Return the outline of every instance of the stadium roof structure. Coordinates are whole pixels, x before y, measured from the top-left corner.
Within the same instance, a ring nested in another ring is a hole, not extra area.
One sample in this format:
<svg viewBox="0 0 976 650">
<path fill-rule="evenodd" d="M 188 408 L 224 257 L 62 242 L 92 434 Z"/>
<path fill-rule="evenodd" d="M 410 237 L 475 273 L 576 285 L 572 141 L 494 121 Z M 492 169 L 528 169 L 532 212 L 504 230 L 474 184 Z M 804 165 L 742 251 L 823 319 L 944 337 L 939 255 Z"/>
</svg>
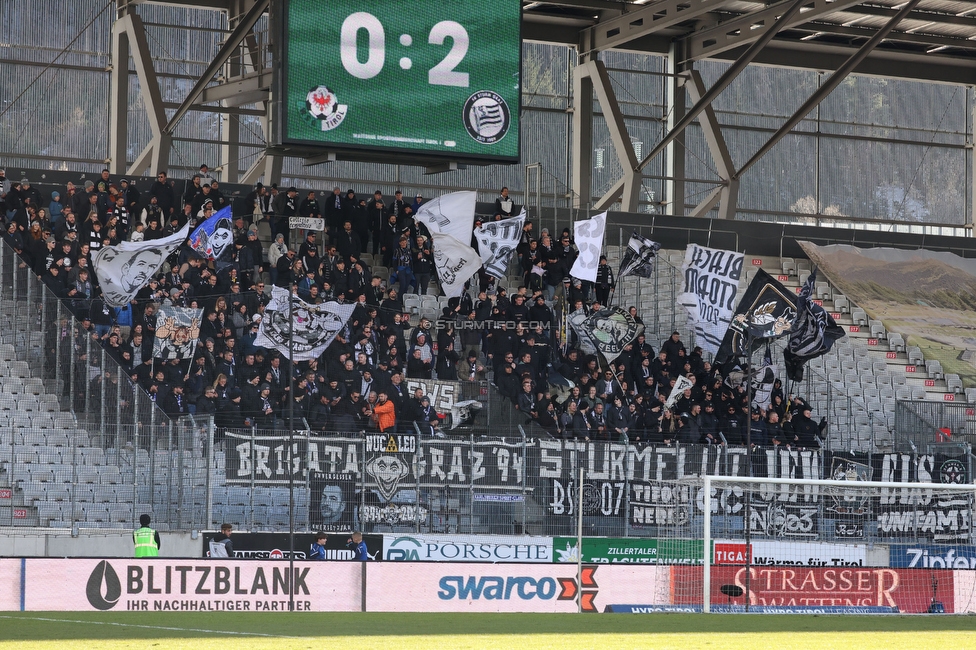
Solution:
<svg viewBox="0 0 976 650">
<path fill-rule="evenodd" d="M 676 42 L 684 62 L 706 59 L 736 60 L 746 46 L 768 31 L 793 1 L 755 2 L 736 0 L 643 0 L 629 1 L 592 0 L 535 0 L 523 2 L 523 35 L 528 39 L 577 45 L 582 55 L 606 49 L 621 49 L 668 54 Z M 976 3 L 965 0 L 920 0 L 853 72 L 928 81 L 967 84 L 976 84 Z M 834 70 L 910 3 L 897 0 L 804 0 L 797 14 L 782 27 L 754 62 L 821 70 Z"/>
<path fill-rule="evenodd" d="M 664 189 L 669 197 L 683 197 L 684 164 L 674 145 L 682 147 L 685 128 L 698 119 L 721 182 L 689 215 L 705 216 L 717 208 L 719 218 L 735 218 L 739 179 L 852 73 L 971 85 L 976 82 L 976 3 L 952 0 L 783 0 L 768 3 L 733 0 L 637 0 L 631 3 L 602 0 L 534 0 L 523 4 L 523 37 L 530 39 L 576 45 L 579 57 L 574 77 L 573 191 L 580 197 L 589 197 L 592 168 L 592 98 L 598 102 L 607 122 L 613 147 L 623 169 L 622 177 L 591 207 L 604 210 L 619 201 L 625 212 L 637 211 L 643 167 L 664 152 L 669 176 Z M 735 168 L 710 104 L 752 62 L 830 72 L 822 84 L 746 162 Z M 666 135 L 644 157 L 636 158 L 605 67 L 596 55 L 612 48 L 667 55 L 669 77 L 668 102 L 670 110 Z M 732 61 L 732 66 L 707 90 L 693 64 L 706 59 Z M 693 103 L 686 105 L 685 90 Z"/>
<path fill-rule="evenodd" d="M 976 2 L 965 0 L 782 0 L 767 2 L 731 0 L 522 0 L 522 31 L 523 39 L 574 46 L 579 56 L 573 72 L 572 191 L 578 206 L 602 210 L 618 203 L 624 212 L 638 212 L 643 169 L 654 157 L 665 154 L 667 214 L 684 214 L 684 183 L 684 134 L 688 126 L 698 121 L 719 177 L 715 189 L 687 215 L 735 218 L 740 178 L 852 73 L 942 83 L 976 85 Z M 279 0 L 119 0 L 113 32 L 112 115 L 109 132 L 111 171 L 133 174 L 150 167 L 159 169 L 168 158 L 177 123 L 190 110 L 207 110 L 219 103 L 221 113 L 258 115 L 266 137 L 276 132 L 271 106 L 274 62 L 265 66 L 263 56 L 276 57 L 274 50 L 264 51 L 252 32 L 264 13 L 275 24 Z M 825 76 L 819 87 L 747 161 L 735 168 L 711 102 L 752 63 L 821 71 Z M 181 103 L 166 106 L 161 98 L 143 25 L 135 9 L 141 4 L 190 5 L 228 11 L 230 31 L 217 54 Z M 667 133 L 649 152 L 637 158 L 605 66 L 597 53 L 613 49 L 667 55 Z M 126 171 L 127 66 L 121 64 L 130 53 L 135 61 L 143 98 L 154 136 Z M 623 176 L 600 198 L 591 199 L 594 101 L 600 105 Z M 271 146 L 242 174 L 241 183 L 280 176 L 282 156 L 304 156 L 306 166 L 335 161 L 337 154 L 318 150 L 304 151 Z M 708 59 L 732 62 L 713 86 L 706 88 L 694 62 Z M 436 161 L 428 173 L 456 169 L 455 163 Z M 228 161 L 237 159 L 233 141 L 228 146 Z M 241 63 L 249 57 L 255 65 Z"/>
</svg>

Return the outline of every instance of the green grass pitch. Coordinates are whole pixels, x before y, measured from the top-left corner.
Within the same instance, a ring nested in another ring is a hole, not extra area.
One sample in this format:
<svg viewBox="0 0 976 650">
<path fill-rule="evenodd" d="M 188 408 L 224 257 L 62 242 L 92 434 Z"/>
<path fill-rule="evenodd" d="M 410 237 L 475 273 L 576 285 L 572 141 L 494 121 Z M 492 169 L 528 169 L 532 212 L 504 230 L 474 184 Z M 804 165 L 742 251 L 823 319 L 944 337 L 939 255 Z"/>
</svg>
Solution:
<svg viewBox="0 0 976 650">
<path fill-rule="evenodd" d="M 334 613 L 50 613 L 26 612 L 0 614 L 0 649 L 9 649 L 176 648 L 318 649 L 329 648 L 400 650 L 439 648 L 517 648 L 521 650 L 587 648 L 606 650 L 617 648 L 747 648 L 751 650 L 767 650 L 771 648 L 801 648 L 857 650 L 883 649 L 976 648 L 976 616 L 845 616 L 653 614 L 645 615 L 438 614 Z"/>
</svg>

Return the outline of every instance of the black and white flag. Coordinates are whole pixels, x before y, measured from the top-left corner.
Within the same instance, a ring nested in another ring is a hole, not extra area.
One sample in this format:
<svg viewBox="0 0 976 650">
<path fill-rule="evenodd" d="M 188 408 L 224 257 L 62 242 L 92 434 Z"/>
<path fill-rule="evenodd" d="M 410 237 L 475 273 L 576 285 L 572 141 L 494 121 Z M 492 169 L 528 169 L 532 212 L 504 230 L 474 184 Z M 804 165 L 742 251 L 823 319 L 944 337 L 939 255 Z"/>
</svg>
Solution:
<svg viewBox="0 0 976 650">
<path fill-rule="evenodd" d="M 764 408 L 770 404 L 771 400 L 772 392 L 776 377 L 775 372 L 776 369 L 772 362 L 771 351 L 767 343 L 761 366 L 756 370 L 751 379 L 752 385 L 752 402 L 755 407 Z"/>
<path fill-rule="evenodd" d="M 744 255 L 733 251 L 714 249 L 691 243 L 687 249 L 682 271 L 684 278 L 683 290 L 677 301 L 687 309 L 689 316 L 689 324 L 694 328 L 698 345 L 705 351 L 715 356 L 731 322 Z"/>
<path fill-rule="evenodd" d="M 277 350 L 283 355 L 293 361 L 306 361 L 319 357 L 345 326 L 353 312 L 355 305 L 329 302 L 318 305 L 310 305 L 296 296 L 291 296 L 293 313 L 289 307 L 289 292 L 281 287 L 272 287 L 272 300 L 267 305 L 255 342 L 256 346 Z M 294 351 L 294 356 L 290 358 L 290 349 Z"/>
<path fill-rule="evenodd" d="M 812 297 L 814 291 L 817 273 L 815 267 L 796 299 L 797 313 L 784 356 L 788 378 L 794 381 L 801 381 L 803 365 L 810 360 L 826 354 L 831 348 L 835 340 L 843 337 L 846 333 L 821 306 L 813 302 Z"/>
<path fill-rule="evenodd" d="M 474 229 L 474 234 L 479 247 L 479 251 L 484 269 L 490 275 L 496 278 L 503 278 L 512 255 L 515 251 L 521 236 L 526 217 L 525 209 L 518 216 L 503 220 L 486 223 L 479 227 Z"/>
<path fill-rule="evenodd" d="M 576 222 L 574 226 L 574 235 L 579 254 L 570 271 L 570 276 L 591 282 L 596 282 L 598 265 L 604 241 L 607 211 L 594 216 L 589 219 Z"/>
<path fill-rule="evenodd" d="M 126 241 L 114 246 L 109 246 L 99 249 L 92 257 L 92 265 L 106 302 L 113 307 L 126 306 L 162 267 L 165 261 L 187 238 L 189 231 L 189 223 L 178 232 L 166 238 L 136 242 Z"/>
<path fill-rule="evenodd" d="M 647 278 L 652 278 L 654 269 L 654 261 L 657 251 L 661 249 L 661 244 L 653 241 L 635 232 L 631 236 L 618 273 L 618 279 L 631 275 Z"/>
<path fill-rule="evenodd" d="M 460 242 L 466 242 L 470 241 L 476 207 L 476 191 L 463 191 L 443 195 L 421 204 L 415 215 L 415 220 L 424 224 L 432 235 L 448 235 Z"/>
<path fill-rule="evenodd" d="M 157 359 L 170 360 L 176 359 L 183 360 L 192 356 L 200 333 L 200 325 L 203 315 L 203 309 L 182 308 L 163 304 L 159 309 L 156 322 L 153 357 Z"/>
<path fill-rule="evenodd" d="M 463 293 L 465 284 L 469 278 L 475 274 L 482 265 L 479 253 L 470 246 L 447 234 L 432 233 L 433 248 L 432 252 L 439 281 L 442 290 L 447 297 L 458 297 Z"/>
<path fill-rule="evenodd" d="M 643 332 L 643 325 L 637 323 L 633 316 L 619 307 L 612 307 L 603 309 L 585 316 L 578 311 L 570 315 L 569 323 L 581 338 L 581 349 L 588 354 L 587 347 L 591 347 L 600 352 L 608 362 L 613 362 L 623 351 L 626 346 L 636 339 L 639 334 Z"/>
<path fill-rule="evenodd" d="M 794 295 L 779 282 L 767 273 L 760 269 L 741 298 L 715 359 L 716 363 L 723 364 L 734 356 L 749 356 L 764 341 L 789 334 L 797 313 Z M 751 338 L 753 342 L 750 350 L 747 341 Z"/>
<path fill-rule="evenodd" d="M 667 399 L 665 403 L 666 408 L 671 409 L 675 403 L 682 395 L 685 390 L 694 386 L 694 383 L 686 377 L 682 375 L 678 375 Z"/>
</svg>

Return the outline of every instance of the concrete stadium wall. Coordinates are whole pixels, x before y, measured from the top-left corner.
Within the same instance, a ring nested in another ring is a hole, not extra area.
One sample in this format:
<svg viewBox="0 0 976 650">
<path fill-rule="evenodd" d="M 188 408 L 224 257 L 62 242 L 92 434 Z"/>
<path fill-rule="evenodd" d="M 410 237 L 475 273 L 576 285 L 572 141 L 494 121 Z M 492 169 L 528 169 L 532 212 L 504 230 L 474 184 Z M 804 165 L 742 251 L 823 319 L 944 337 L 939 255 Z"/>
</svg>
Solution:
<svg viewBox="0 0 976 650">
<path fill-rule="evenodd" d="M 78 537 L 72 537 L 70 531 L 28 533 L 8 530 L 0 530 L 0 557 L 133 557 L 133 543 L 130 531 L 79 531 Z M 162 532 L 160 557 L 182 558 L 199 557 L 201 546 L 200 538 L 192 539 L 191 533 L 175 533 Z"/>
</svg>

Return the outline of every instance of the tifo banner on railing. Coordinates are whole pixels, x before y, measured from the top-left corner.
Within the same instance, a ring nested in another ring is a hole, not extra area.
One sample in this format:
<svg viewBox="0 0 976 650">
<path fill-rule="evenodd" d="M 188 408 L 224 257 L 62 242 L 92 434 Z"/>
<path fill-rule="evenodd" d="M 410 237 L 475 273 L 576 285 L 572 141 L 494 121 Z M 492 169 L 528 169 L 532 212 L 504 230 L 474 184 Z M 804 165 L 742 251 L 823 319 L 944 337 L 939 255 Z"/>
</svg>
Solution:
<svg viewBox="0 0 976 650">
<path fill-rule="evenodd" d="M 390 561 L 479 562 L 502 563 L 553 563 L 553 539 L 549 537 L 486 535 L 424 535 L 423 534 L 383 535 L 383 559 Z"/>
<path fill-rule="evenodd" d="M 519 503 L 530 501 L 543 509 L 544 516 L 562 524 L 574 521 L 579 500 L 579 472 L 583 469 L 583 515 L 591 520 L 622 521 L 648 537 L 694 537 L 704 515 L 701 483 L 692 480 L 703 475 L 742 477 L 752 472 L 755 476 L 799 479 L 838 475 L 906 484 L 905 488 L 885 489 L 870 497 L 825 492 L 816 486 L 789 486 L 787 499 L 780 486 L 761 487 L 753 494 L 748 509 L 748 527 L 754 537 L 788 538 L 799 543 L 826 535 L 839 540 L 864 540 L 866 529 L 889 541 L 963 542 L 968 540 L 973 516 L 973 495 L 965 494 L 938 498 L 909 486 L 914 482 L 956 482 L 966 477 L 965 465 L 958 458 L 931 454 L 911 455 L 893 453 L 872 455 L 824 454 L 817 450 L 766 448 L 749 453 L 740 447 L 631 445 L 540 439 L 449 438 L 441 440 L 400 436 L 393 452 L 386 437 L 370 434 L 366 437 L 252 436 L 246 432 L 231 432 L 226 435 L 226 483 L 236 486 L 284 486 L 291 480 L 304 487 L 311 475 L 310 521 L 313 528 L 342 530 L 367 524 L 405 525 L 420 531 L 427 524 L 432 505 L 423 496 L 433 489 L 454 490 L 457 499 Z M 742 489 L 734 486 L 713 493 L 715 526 L 744 527 L 747 509 Z"/>
</svg>

